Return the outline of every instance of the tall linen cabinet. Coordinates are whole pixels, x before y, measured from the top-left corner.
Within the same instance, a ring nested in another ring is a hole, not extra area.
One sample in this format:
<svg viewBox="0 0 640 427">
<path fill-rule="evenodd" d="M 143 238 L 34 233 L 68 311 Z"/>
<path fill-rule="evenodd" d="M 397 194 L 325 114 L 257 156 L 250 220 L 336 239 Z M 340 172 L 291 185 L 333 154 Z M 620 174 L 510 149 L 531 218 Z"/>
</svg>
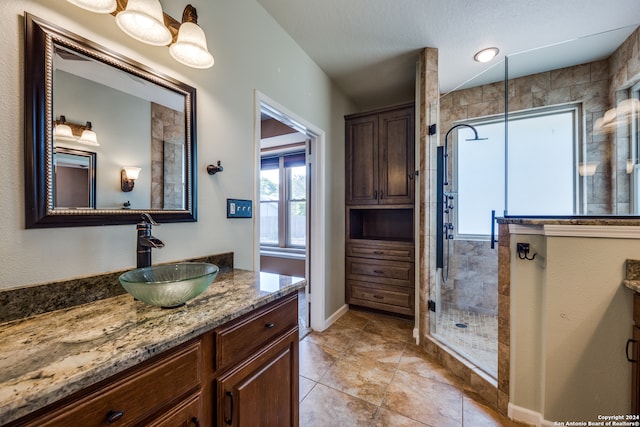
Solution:
<svg viewBox="0 0 640 427">
<path fill-rule="evenodd" d="M 345 116 L 346 215 L 346 300 L 348 304 L 411 317 L 414 313 L 415 302 L 414 279 L 415 264 L 414 235 L 414 208 L 416 175 L 415 164 L 415 107 L 413 103 Z"/>
</svg>

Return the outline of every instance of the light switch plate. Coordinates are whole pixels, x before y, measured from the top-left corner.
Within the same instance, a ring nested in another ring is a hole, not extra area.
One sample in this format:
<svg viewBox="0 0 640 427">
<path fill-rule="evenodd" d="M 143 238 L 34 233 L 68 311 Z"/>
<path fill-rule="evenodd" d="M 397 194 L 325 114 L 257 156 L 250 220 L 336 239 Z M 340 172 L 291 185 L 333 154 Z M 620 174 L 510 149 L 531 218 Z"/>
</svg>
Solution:
<svg viewBox="0 0 640 427">
<path fill-rule="evenodd" d="M 253 212 L 251 200 L 233 199 L 227 199 L 227 218 L 252 218 L 252 212 Z"/>
</svg>

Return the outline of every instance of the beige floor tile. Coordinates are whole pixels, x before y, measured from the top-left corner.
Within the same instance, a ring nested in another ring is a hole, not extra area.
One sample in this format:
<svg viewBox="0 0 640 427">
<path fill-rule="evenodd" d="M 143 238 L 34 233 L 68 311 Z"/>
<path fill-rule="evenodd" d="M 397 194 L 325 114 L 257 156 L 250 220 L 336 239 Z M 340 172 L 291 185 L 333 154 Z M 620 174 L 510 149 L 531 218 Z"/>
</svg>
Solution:
<svg viewBox="0 0 640 427">
<path fill-rule="evenodd" d="M 381 404 L 388 386 L 392 380 L 396 367 L 396 363 L 387 363 L 364 357 L 351 355 L 339 359 L 324 376 L 320 379 L 320 383 L 341 391 L 350 395 L 364 400 L 378 406 Z"/>
<path fill-rule="evenodd" d="M 375 405 L 353 397 L 318 383 L 307 396 L 300 406 L 300 427 L 333 427 L 370 426 L 377 409 Z"/>
<path fill-rule="evenodd" d="M 347 352 L 348 355 L 353 355 L 362 356 L 388 363 L 398 363 L 405 347 L 406 343 L 379 335 L 363 331 L 357 340 Z"/>
<path fill-rule="evenodd" d="M 463 381 L 448 370 L 440 365 L 418 346 L 411 344 L 407 344 L 400 360 L 398 369 L 408 373 L 417 375 L 423 377 L 461 388 L 464 386 Z"/>
<path fill-rule="evenodd" d="M 370 319 L 367 317 L 366 313 L 354 311 L 348 311 L 335 322 L 331 327 L 335 325 L 340 326 L 356 329 L 362 329 Z"/>
<path fill-rule="evenodd" d="M 412 419 L 438 427 L 462 427 L 462 393 L 460 389 L 443 383 L 398 370 L 387 391 L 382 407 L 404 415 Z"/>
<path fill-rule="evenodd" d="M 316 384 L 316 382 L 305 377 L 301 376 L 299 376 L 299 402 L 302 402 L 304 399 Z"/>
<path fill-rule="evenodd" d="M 337 357 L 326 350 L 321 346 L 314 343 L 307 337 L 299 343 L 299 374 L 311 380 L 318 381 L 338 359 Z"/>
<path fill-rule="evenodd" d="M 374 427 L 423 427 L 427 426 L 427 425 L 411 419 L 406 417 L 402 415 L 386 409 L 380 408 L 376 414 L 374 421 L 371 426 Z"/>
<path fill-rule="evenodd" d="M 328 329 L 322 332 L 313 332 L 304 338 L 307 340 L 323 347 L 327 351 L 337 356 L 345 352 L 355 341 L 360 336 L 361 330 L 334 324 Z"/>
<path fill-rule="evenodd" d="M 372 317 L 363 329 L 364 331 L 380 335 L 386 337 L 405 342 L 415 342 L 413 338 L 413 322 L 403 320 L 390 317 L 378 316 L 380 317 Z"/>
</svg>

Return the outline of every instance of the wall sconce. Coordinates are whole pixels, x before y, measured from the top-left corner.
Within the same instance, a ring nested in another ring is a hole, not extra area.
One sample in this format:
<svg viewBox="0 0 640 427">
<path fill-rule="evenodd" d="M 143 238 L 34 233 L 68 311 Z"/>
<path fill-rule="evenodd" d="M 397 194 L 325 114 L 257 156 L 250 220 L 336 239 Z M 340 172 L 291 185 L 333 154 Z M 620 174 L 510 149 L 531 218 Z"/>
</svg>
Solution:
<svg viewBox="0 0 640 427">
<path fill-rule="evenodd" d="M 184 9 L 181 23 L 163 12 L 159 0 L 129 0 L 125 2 L 121 0 L 66 0 L 71 3 L 86 10 L 98 13 L 110 13 L 114 15 L 119 28 L 128 35 L 137 40 L 144 43 L 157 46 L 169 46 L 170 54 L 176 61 L 193 68 L 210 68 L 215 62 L 207 47 L 206 37 L 201 27 L 197 25 L 197 13 L 195 8 L 189 4 Z"/>
<path fill-rule="evenodd" d="M 96 133 L 92 129 L 92 125 L 90 121 L 83 125 L 67 122 L 65 116 L 61 115 L 59 120 L 56 120 L 54 125 L 53 136 L 54 142 L 71 142 L 94 146 L 99 146 Z"/>
<path fill-rule="evenodd" d="M 130 192 L 134 187 L 135 180 L 138 179 L 139 174 L 142 168 L 136 167 L 124 167 L 121 171 L 121 188 L 122 192 Z"/>
</svg>

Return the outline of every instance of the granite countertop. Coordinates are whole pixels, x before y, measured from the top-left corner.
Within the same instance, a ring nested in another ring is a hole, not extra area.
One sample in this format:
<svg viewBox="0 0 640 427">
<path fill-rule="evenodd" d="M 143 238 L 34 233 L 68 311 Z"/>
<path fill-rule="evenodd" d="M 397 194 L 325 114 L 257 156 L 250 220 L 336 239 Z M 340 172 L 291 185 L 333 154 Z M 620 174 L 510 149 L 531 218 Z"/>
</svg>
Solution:
<svg viewBox="0 0 640 427">
<path fill-rule="evenodd" d="M 625 267 L 626 275 L 623 281 L 623 285 L 632 290 L 640 293 L 640 260 L 627 259 L 625 263 Z"/>
<path fill-rule="evenodd" d="M 0 424 L 5 424 L 135 365 L 159 353 L 192 339 L 252 310 L 304 287 L 305 280 L 300 278 L 240 270 L 222 272 L 205 292 L 180 308 L 167 310 L 136 301 L 128 293 L 86 304 L 0 324 Z"/>
<path fill-rule="evenodd" d="M 640 226 L 640 220 L 636 217 L 610 217 L 602 216 L 600 217 L 577 216 L 573 217 L 516 217 L 496 218 L 497 222 L 501 224 L 536 225 L 584 225 L 607 226 Z"/>
</svg>

